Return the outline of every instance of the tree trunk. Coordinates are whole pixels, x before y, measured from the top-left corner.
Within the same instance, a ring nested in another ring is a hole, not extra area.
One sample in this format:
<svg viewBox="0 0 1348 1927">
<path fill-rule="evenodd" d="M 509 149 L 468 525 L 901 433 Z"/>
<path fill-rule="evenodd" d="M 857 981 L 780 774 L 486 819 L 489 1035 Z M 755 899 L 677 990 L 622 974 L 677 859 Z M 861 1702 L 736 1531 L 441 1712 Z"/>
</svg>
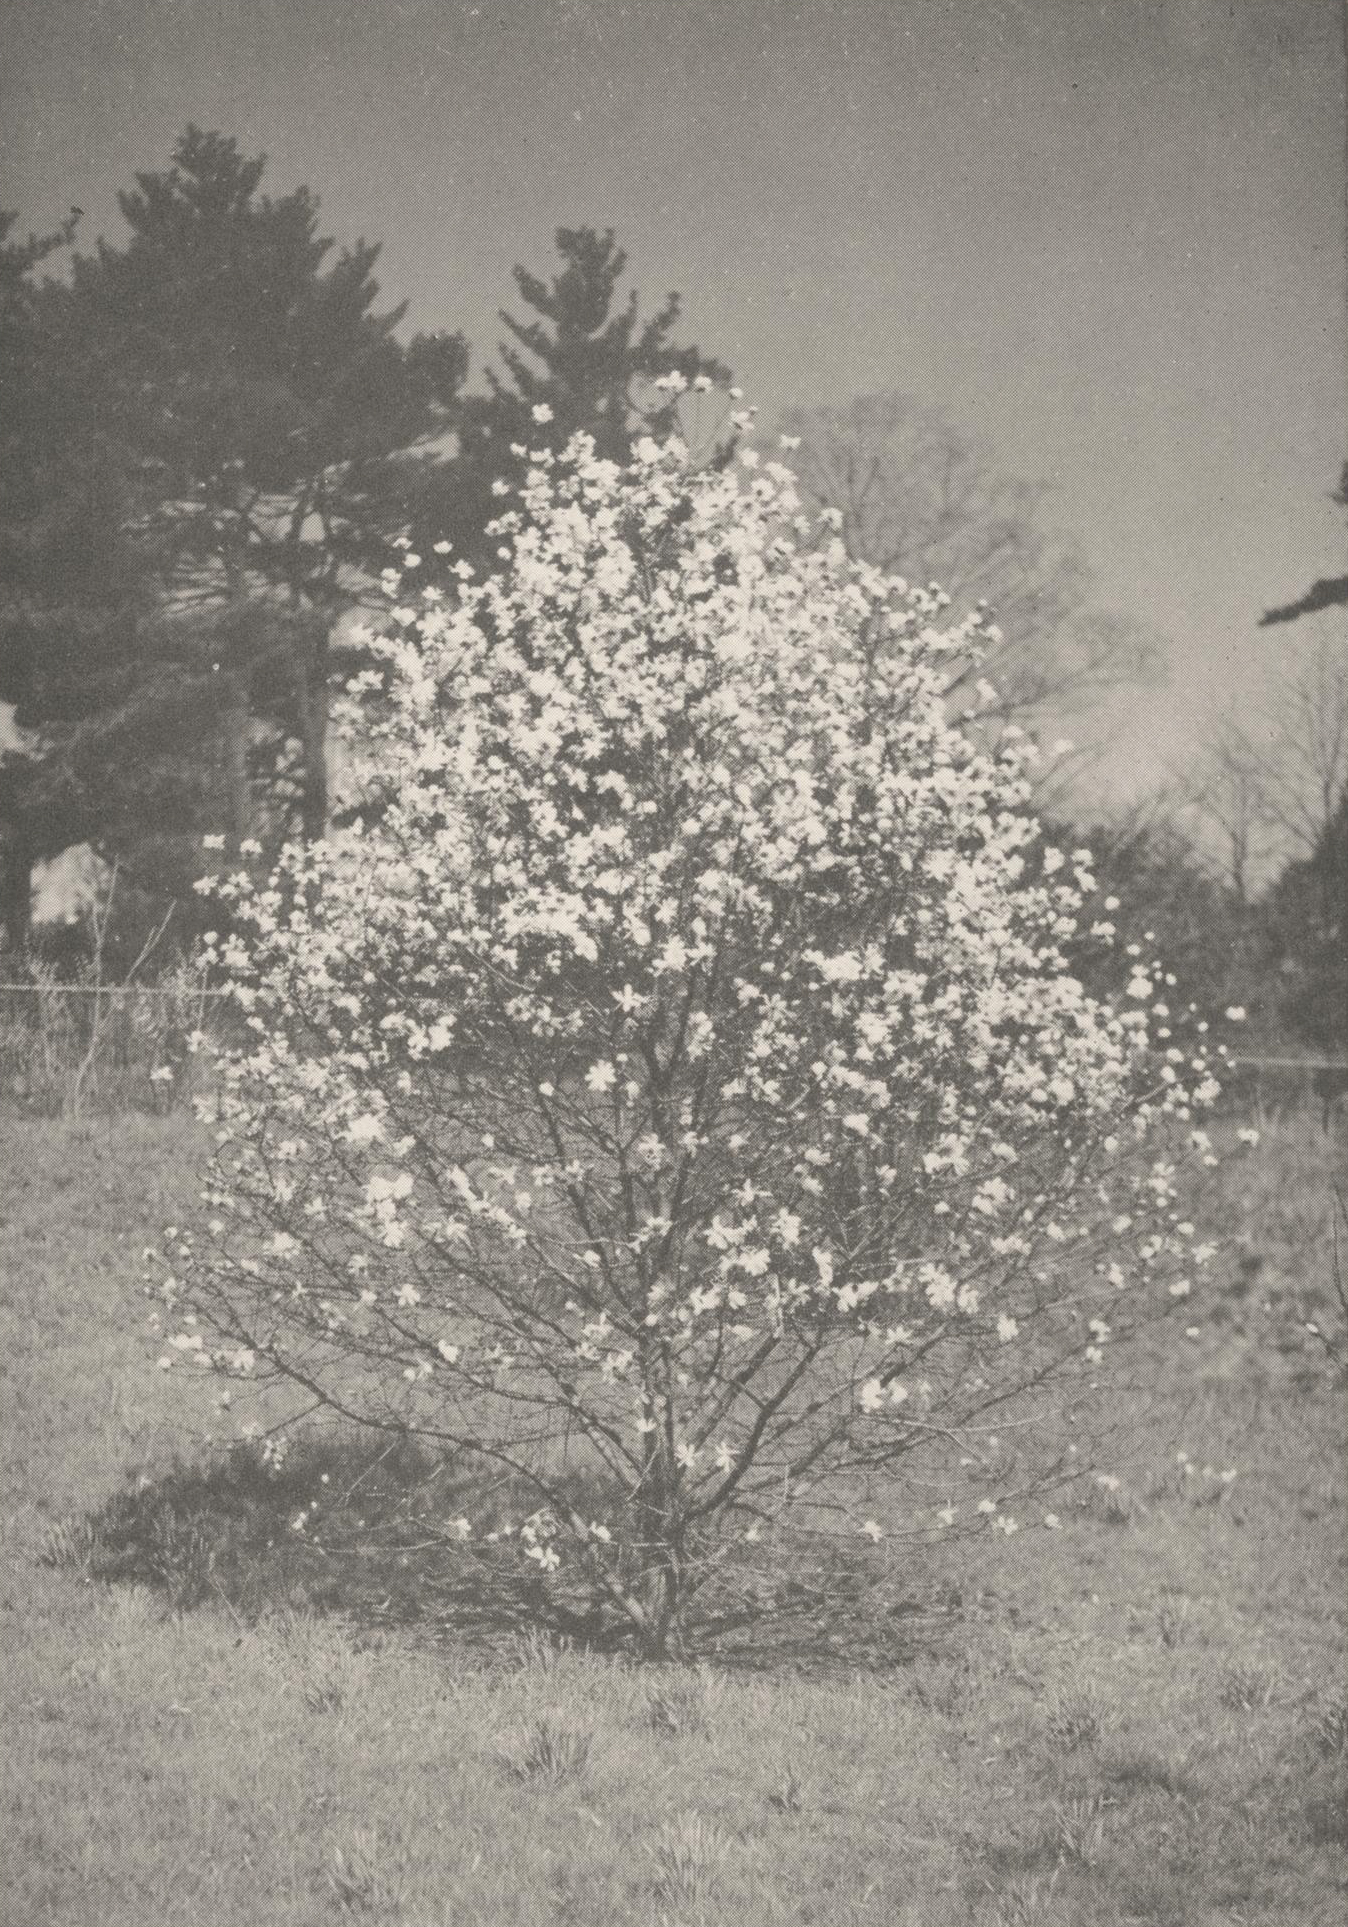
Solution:
<svg viewBox="0 0 1348 1927">
<path fill-rule="evenodd" d="M 30 842 L 21 825 L 13 822 L 0 845 L 0 926 L 3 930 L 7 952 L 20 959 L 26 955 L 31 933 L 34 858 Z"/>
<path fill-rule="evenodd" d="M 329 705 L 329 647 L 326 627 L 319 627 L 312 637 L 302 635 L 296 655 L 296 697 L 300 725 L 304 765 L 301 813 L 303 838 L 307 843 L 319 840 L 327 834 L 329 815 L 328 753 Z"/>
<path fill-rule="evenodd" d="M 641 1648 L 644 1659 L 661 1660 L 680 1653 L 682 1644 L 678 1624 L 679 1611 L 682 1604 L 681 1555 L 682 1527 L 673 1486 L 673 1475 L 664 1443 L 655 1432 L 645 1437 L 643 1476 L 635 1509 L 644 1567 L 636 1590 L 642 1611 Z M 657 1411 L 663 1401 L 656 1400 Z"/>
<path fill-rule="evenodd" d="M 683 1657 L 683 1644 L 678 1619 L 681 1596 L 677 1550 L 672 1545 L 666 1544 L 653 1549 L 654 1561 L 643 1576 L 640 1592 L 645 1621 L 641 1634 L 641 1656 L 650 1662 Z"/>
<path fill-rule="evenodd" d="M 224 672 L 224 689 L 220 717 L 225 813 L 228 837 L 236 844 L 252 834 L 251 788 L 248 764 L 248 744 L 250 717 L 246 672 L 232 669 Z"/>
</svg>

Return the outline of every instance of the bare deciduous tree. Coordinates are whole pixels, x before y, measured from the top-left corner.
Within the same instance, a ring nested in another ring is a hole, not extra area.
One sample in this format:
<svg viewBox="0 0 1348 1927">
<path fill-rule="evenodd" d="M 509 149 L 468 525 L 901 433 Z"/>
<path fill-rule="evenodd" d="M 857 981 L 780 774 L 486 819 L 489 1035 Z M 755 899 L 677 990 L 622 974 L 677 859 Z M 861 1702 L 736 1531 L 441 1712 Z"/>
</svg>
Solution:
<svg viewBox="0 0 1348 1927">
<path fill-rule="evenodd" d="M 1269 817 L 1265 797 L 1261 759 L 1244 723 L 1231 711 L 1219 719 L 1203 757 L 1187 771 L 1179 793 L 1199 820 L 1198 841 L 1215 848 L 1219 872 L 1240 905 L 1247 905 L 1254 894 L 1256 879 L 1266 866 L 1271 846 Z"/>
<path fill-rule="evenodd" d="M 1220 844 L 1226 878 L 1243 903 L 1270 867 L 1314 858 L 1331 835 L 1348 780 L 1348 624 L 1326 626 L 1298 653 L 1292 654 L 1269 700 L 1256 715 L 1229 711 L 1218 722 L 1206 752 L 1184 786 L 1207 831 L 1207 839 Z"/>
<path fill-rule="evenodd" d="M 1317 852 L 1334 817 L 1348 777 L 1348 622 L 1341 621 L 1333 629 L 1326 625 L 1280 684 L 1266 717 L 1253 730 L 1262 795 L 1266 814 L 1298 857 Z"/>
<path fill-rule="evenodd" d="M 1092 607 L 1090 571 L 1076 545 L 1040 522 L 1047 488 L 999 472 L 988 449 L 939 412 L 900 392 L 859 396 L 841 408 L 791 409 L 780 424 L 804 493 L 811 506 L 831 508 L 840 516 L 842 538 L 852 556 L 918 584 L 939 581 L 960 617 L 979 604 L 988 604 L 1002 640 L 979 665 L 963 660 L 953 671 L 952 694 L 985 675 L 998 693 L 985 718 L 1039 728 L 1075 717 L 1116 688 L 1144 678 L 1154 666 L 1155 644 L 1136 621 Z"/>
</svg>

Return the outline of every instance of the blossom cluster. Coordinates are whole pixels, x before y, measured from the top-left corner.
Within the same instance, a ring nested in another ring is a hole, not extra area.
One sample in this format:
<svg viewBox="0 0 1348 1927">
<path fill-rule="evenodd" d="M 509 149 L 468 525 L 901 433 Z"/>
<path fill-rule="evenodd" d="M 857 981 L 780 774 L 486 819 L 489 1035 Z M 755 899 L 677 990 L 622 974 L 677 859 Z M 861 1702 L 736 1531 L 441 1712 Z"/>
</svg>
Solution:
<svg viewBox="0 0 1348 1927">
<path fill-rule="evenodd" d="M 1186 1297 L 1210 1254 L 1179 1202 L 1182 1155 L 1210 1156 L 1200 1117 L 1217 1090 L 1207 1050 L 1171 1034 L 1161 973 L 1139 956 L 1117 1004 L 1091 998 L 1064 961 L 1084 933 L 1110 941 L 1086 850 L 1046 848 L 1029 806 L 1033 745 L 1012 731 L 991 742 L 947 712 L 948 664 L 979 649 L 981 619 L 947 625 L 945 597 L 850 561 L 835 531 L 803 518 L 789 471 L 748 451 L 712 470 L 647 440 L 620 469 L 577 436 L 562 453 L 534 450 L 521 496 L 499 519 L 500 573 L 417 592 L 418 557 L 389 575 L 390 616 L 345 704 L 346 761 L 359 798 L 346 827 L 259 877 L 248 864 L 208 881 L 230 919 L 212 954 L 244 1013 L 249 1042 L 221 1055 L 206 1226 L 174 1243 L 172 1298 L 191 1309 L 179 1350 L 223 1370 L 279 1370 L 355 1417 L 414 1426 L 528 1471 L 548 1498 L 529 1555 L 549 1571 L 568 1543 L 599 1568 L 613 1534 L 558 1502 L 554 1472 L 577 1443 L 648 1534 L 668 1545 L 723 1517 L 754 1533 L 792 1497 L 837 1505 L 873 1538 L 839 1486 L 921 1459 L 927 1524 L 992 1518 L 1011 1531 L 1015 1474 L 994 1479 L 977 1420 L 1064 1372 L 1085 1386 L 1131 1321 Z"/>
</svg>

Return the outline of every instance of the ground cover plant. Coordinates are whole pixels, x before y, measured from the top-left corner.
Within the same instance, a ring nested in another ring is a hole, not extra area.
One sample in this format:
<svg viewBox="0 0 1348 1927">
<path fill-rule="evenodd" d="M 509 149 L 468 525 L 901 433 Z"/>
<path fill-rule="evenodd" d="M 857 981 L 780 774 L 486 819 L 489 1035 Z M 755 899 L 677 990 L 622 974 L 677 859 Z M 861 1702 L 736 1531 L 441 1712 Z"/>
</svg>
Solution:
<svg viewBox="0 0 1348 1927">
<path fill-rule="evenodd" d="M 369 1582 L 323 1597 L 321 1549 L 289 1550 L 323 1528 L 320 1457 L 303 1485 L 304 1427 L 277 1478 L 272 1576 L 216 1540 L 215 1586 L 182 1587 L 191 1559 L 119 1584 L 95 1577 L 79 1531 L 117 1505 L 183 1495 L 231 1439 L 293 1415 L 240 1385 L 228 1410 L 203 1409 L 200 1385 L 159 1370 L 141 1254 L 192 1202 L 202 1139 L 182 1117 L 0 1121 L 0 1160 L 25 1183 L 6 1190 L 0 1234 L 5 1376 L 3 1920 L 19 1923 L 288 1923 L 485 1921 L 625 1923 L 683 1920 L 975 1927 L 1144 1922 L 1304 1927 L 1343 1910 L 1343 1394 L 1307 1320 L 1334 1332 L 1332 1194 L 1344 1150 L 1304 1112 L 1266 1125 L 1261 1143 L 1217 1179 L 1229 1244 L 1205 1278 L 1191 1337 L 1156 1348 L 1150 1415 L 1052 1532 L 998 1539 L 903 1549 L 905 1596 L 925 1610 L 886 1620 L 902 1637 L 835 1650 L 808 1640 L 693 1666 L 648 1667 L 453 1623 L 391 1624 Z M 320 1503 L 304 1534 L 289 1527 L 312 1499 Z"/>
<path fill-rule="evenodd" d="M 968 1528 L 1004 1537 L 1055 1518 L 1051 1494 L 1090 1475 L 1086 1407 L 1125 1333 L 1182 1307 L 1214 1248 L 1197 1227 L 1184 1170 L 1216 1162 L 1201 1120 L 1217 1089 L 1204 1030 L 1169 1011 L 1161 969 L 1139 952 L 1117 1000 L 1093 999 L 1067 966 L 1067 948 L 1113 934 L 1085 852 L 1046 847 L 1029 807 L 1031 746 L 949 713 L 950 665 L 978 650 L 982 617 L 943 629 L 943 597 L 853 562 L 834 533 L 804 520 L 789 473 L 749 451 L 709 469 L 648 438 L 626 468 L 599 459 L 585 435 L 550 452 L 543 406 L 524 486 L 499 522 L 500 575 L 416 592 L 420 557 L 391 574 L 389 635 L 367 638 L 374 665 L 353 683 L 345 730 L 360 797 L 349 827 L 253 876 L 247 860 L 208 882 L 232 925 L 211 953 L 247 1015 L 249 1042 L 221 1053 L 205 1208 L 168 1240 L 165 1363 L 299 1386 L 316 1405 L 507 1482 L 513 1515 L 465 1502 L 456 1527 L 531 1586 L 539 1612 L 599 1643 L 622 1636 L 649 1659 L 685 1649 L 692 1613 L 742 1613 L 747 1549 L 793 1526 L 818 1541 L 910 1541 Z"/>
</svg>

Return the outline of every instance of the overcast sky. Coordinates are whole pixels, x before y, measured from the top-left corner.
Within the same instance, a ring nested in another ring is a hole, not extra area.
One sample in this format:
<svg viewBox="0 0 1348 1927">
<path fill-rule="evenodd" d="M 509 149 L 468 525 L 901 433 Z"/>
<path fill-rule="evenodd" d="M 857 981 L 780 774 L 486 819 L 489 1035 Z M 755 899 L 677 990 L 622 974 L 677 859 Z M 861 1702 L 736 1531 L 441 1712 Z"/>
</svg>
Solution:
<svg viewBox="0 0 1348 1927">
<path fill-rule="evenodd" d="M 1344 0 L 5 0 L 0 202 L 40 229 L 79 204 L 84 242 L 119 229 L 114 193 L 139 169 L 162 168 L 189 119 L 267 154 L 273 193 L 307 182 L 321 197 L 325 232 L 382 240 L 381 281 L 416 326 L 463 328 L 479 369 L 494 347 L 515 261 L 546 271 L 556 225 L 614 225 L 647 300 L 681 290 L 688 335 L 727 361 L 764 411 L 891 386 L 910 391 L 989 439 L 1006 470 L 1053 484 L 1052 516 L 1082 539 L 1109 605 L 1130 610 L 1168 635 L 1169 687 L 1136 703 L 1130 738 L 1113 765 L 1147 779 L 1168 755 L 1184 757 L 1214 704 L 1257 700 L 1271 666 L 1310 629 L 1257 631 L 1258 612 L 1343 564 L 1344 518 L 1327 499 L 1348 449 L 1345 356 Z"/>
</svg>

